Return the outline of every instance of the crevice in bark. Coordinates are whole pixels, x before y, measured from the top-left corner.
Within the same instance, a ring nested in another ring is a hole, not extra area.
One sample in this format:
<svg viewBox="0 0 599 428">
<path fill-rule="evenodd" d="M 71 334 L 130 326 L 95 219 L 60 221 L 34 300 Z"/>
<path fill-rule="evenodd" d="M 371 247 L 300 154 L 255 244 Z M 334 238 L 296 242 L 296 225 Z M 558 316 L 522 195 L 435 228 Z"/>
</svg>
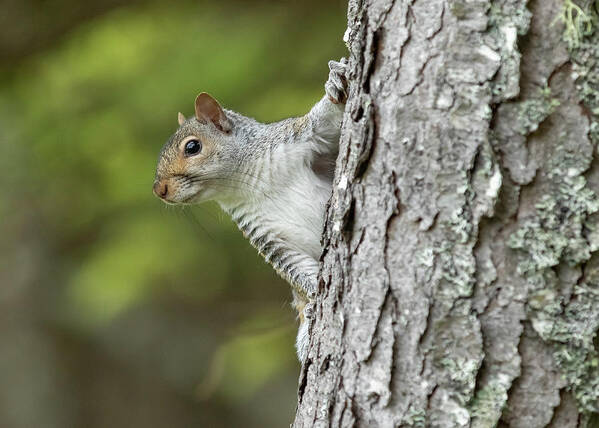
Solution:
<svg viewBox="0 0 599 428">
<path fill-rule="evenodd" d="M 366 70 L 364 74 L 365 77 L 362 80 L 362 91 L 365 95 L 370 93 L 370 81 L 376 67 L 377 62 L 379 55 L 380 44 L 383 30 L 380 28 L 372 32 L 372 35 L 367 42 L 366 49 L 369 49 L 371 55 L 368 55 L 369 61 L 365 66 Z"/>
<path fill-rule="evenodd" d="M 312 363 L 312 361 L 309 357 L 305 362 L 301 371 L 299 382 L 298 393 L 298 405 L 301 405 L 305 390 L 307 382 L 307 378 L 306 374 L 309 370 Z"/>
</svg>

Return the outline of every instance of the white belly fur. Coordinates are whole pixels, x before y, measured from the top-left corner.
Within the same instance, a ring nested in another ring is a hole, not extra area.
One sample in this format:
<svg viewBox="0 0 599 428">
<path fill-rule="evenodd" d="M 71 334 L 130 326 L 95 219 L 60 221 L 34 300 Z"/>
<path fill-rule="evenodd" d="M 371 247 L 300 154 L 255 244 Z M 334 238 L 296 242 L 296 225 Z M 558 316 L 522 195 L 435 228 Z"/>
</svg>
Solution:
<svg viewBox="0 0 599 428">
<path fill-rule="evenodd" d="M 259 207 L 256 207 L 268 228 L 302 253 L 308 254 L 316 260 L 320 257 L 321 249 L 320 241 L 324 220 L 324 209 L 330 195 L 330 187 L 309 170 L 304 173 L 295 175 L 280 191 L 263 200 Z"/>
</svg>

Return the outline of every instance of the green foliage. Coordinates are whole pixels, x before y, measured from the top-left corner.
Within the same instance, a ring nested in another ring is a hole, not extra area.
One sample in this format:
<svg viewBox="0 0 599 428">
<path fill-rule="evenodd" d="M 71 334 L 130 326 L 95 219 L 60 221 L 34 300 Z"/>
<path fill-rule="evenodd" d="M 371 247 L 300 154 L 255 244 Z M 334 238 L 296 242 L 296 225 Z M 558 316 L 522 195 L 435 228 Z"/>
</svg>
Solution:
<svg viewBox="0 0 599 428">
<path fill-rule="evenodd" d="M 188 224 L 175 223 L 167 229 L 159 216 L 148 214 L 143 217 L 123 218 L 120 224 L 114 224 L 96 244 L 82 265 L 74 274 L 68 284 L 67 293 L 70 308 L 75 311 L 75 320 L 94 323 L 109 321 L 117 314 L 131 305 L 141 302 L 164 283 L 193 290 L 190 296 L 200 299 L 207 299 L 224 288 L 231 270 L 226 257 L 219 249 L 209 248 L 209 245 L 198 245 L 196 236 L 187 233 Z M 211 269 L 205 269 L 195 284 L 189 284 L 185 277 L 185 272 L 191 272 L 198 259 Z M 177 249 L 177 257 L 164 257 L 170 249 Z"/>
</svg>

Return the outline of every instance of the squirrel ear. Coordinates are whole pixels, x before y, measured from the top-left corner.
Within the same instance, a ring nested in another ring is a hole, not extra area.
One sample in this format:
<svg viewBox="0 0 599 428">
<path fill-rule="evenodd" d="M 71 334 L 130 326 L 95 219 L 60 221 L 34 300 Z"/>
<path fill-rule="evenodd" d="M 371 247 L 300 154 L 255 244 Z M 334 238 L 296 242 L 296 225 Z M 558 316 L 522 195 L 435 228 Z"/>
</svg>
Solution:
<svg viewBox="0 0 599 428">
<path fill-rule="evenodd" d="M 232 125 L 230 121 L 227 117 L 224 111 L 217 101 L 207 93 L 201 93 L 196 97 L 195 104 L 195 115 L 197 119 L 202 122 L 211 122 L 220 130 L 227 133 L 231 131 Z"/>
<path fill-rule="evenodd" d="M 178 122 L 180 126 L 184 123 L 186 119 L 184 115 L 180 112 L 178 114 Z"/>
</svg>

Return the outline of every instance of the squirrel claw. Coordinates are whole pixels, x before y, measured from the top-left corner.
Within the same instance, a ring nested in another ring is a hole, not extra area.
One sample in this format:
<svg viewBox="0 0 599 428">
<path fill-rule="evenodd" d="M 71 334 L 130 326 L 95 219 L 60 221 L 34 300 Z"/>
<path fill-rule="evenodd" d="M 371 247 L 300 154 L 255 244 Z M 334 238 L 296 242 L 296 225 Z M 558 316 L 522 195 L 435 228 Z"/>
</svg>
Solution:
<svg viewBox="0 0 599 428">
<path fill-rule="evenodd" d="M 346 78 L 347 62 L 347 58 L 343 58 L 339 61 L 329 61 L 328 65 L 330 70 L 328 81 L 325 84 L 325 91 L 332 103 L 337 104 L 344 103 L 347 98 L 347 82 Z"/>
<path fill-rule="evenodd" d="M 303 311 L 305 320 L 311 320 L 314 314 L 314 303 L 311 302 L 306 304 Z"/>
</svg>

